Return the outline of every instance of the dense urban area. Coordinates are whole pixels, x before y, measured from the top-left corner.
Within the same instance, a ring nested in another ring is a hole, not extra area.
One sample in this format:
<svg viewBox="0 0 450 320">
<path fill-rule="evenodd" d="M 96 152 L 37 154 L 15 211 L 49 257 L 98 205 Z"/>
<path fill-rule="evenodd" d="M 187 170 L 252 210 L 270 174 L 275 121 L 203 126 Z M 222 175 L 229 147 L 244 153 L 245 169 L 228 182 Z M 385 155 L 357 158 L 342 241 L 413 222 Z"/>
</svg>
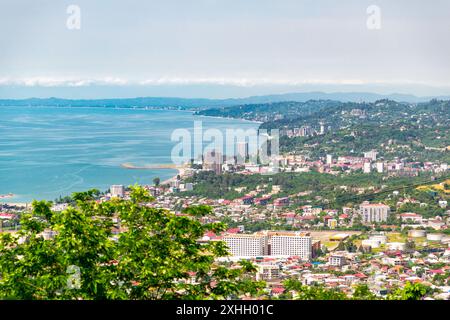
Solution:
<svg viewBox="0 0 450 320">
<path fill-rule="evenodd" d="M 124 212 L 138 203 L 149 212 L 166 212 L 176 217 L 195 221 L 202 234 L 195 238 L 195 248 L 213 248 L 221 243 L 226 245 L 226 251 L 214 257 L 210 268 L 193 266 L 166 278 L 191 287 L 175 288 L 167 284 L 167 292 L 141 298 L 174 298 L 205 283 L 207 274 L 211 277 L 205 292 L 207 297 L 256 299 L 450 299 L 450 170 L 450 102 L 437 100 L 414 104 L 383 100 L 372 103 L 348 103 L 326 100 L 301 102 L 283 102 L 224 107 L 197 111 L 200 116 L 229 117 L 261 122 L 260 129 L 278 129 L 280 133 L 280 154 L 267 165 L 252 160 L 254 155 L 247 141 L 236 142 L 236 154 L 232 156 L 213 151 L 178 168 L 179 174 L 166 182 L 156 178 L 141 188 L 118 184 L 103 192 L 95 190 L 57 199 L 51 203 L 35 202 L 31 205 L 0 204 L 0 226 L 3 237 L 0 243 L 0 260 L 10 262 L 0 267 L 0 290 L 12 295 L 20 292 L 8 289 L 14 279 L 14 268 L 32 268 L 20 264 L 18 256 L 27 254 L 18 250 L 11 261 L 13 243 L 20 247 L 41 236 L 43 243 L 52 242 L 68 230 L 61 227 L 53 228 L 47 211 L 69 215 L 76 208 L 109 214 L 111 222 L 109 239 L 121 243 L 121 234 L 127 234 L 132 241 L 130 219 Z M 216 292 L 219 285 L 238 277 L 242 278 L 242 290 Z M 145 290 L 140 286 L 153 272 L 129 279 L 131 291 Z M 39 215 L 40 228 L 31 227 L 32 215 Z M 102 264 L 115 264 L 117 258 L 102 257 Z M 167 231 L 167 226 L 160 230 L 149 231 L 153 236 Z M 140 251 L 137 244 L 130 244 L 129 252 Z M 182 253 L 172 253 L 182 261 L 189 261 Z M 156 263 L 168 263 L 161 252 Z M 191 214 L 193 209 L 207 212 L 203 214 Z M 221 280 L 215 280 L 218 270 L 222 270 Z M 151 195 L 137 199 L 138 192 Z M 20 269 L 29 276 L 36 271 Z M 165 251 L 153 243 L 151 249 Z M 111 298 L 125 298 L 118 294 L 107 296 Z M 180 220 L 179 230 L 183 234 L 183 225 Z M 39 298 L 39 293 L 33 293 L 31 298 Z M 182 237 L 172 229 L 174 237 Z M 86 234 L 95 234 L 90 228 Z M 186 234 L 197 234 L 187 230 Z M 192 256 L 198 258 L 196 250 Z M 109 210 L 108 203 L 115 209 Z"/>
</svg>

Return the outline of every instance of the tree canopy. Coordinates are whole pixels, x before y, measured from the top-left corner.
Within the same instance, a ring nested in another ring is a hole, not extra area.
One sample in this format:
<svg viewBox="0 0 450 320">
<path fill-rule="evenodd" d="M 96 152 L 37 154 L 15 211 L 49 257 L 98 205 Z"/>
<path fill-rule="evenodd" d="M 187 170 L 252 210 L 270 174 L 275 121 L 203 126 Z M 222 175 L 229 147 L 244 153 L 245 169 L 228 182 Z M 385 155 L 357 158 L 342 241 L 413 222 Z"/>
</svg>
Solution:
<svg viewBox="0 0 450 320">
<path fill-rule="evenodd" d="M 255 266 L 243 260 L 238 267 L 231 268 L 217 262 L 216 258 L 228 255 L 225 243 L 220 241 L 202 243 L 198 241 L 208 231 L 219 233 L 226 229 L 223 223 L 202 224 L 198 218 L 211 213 L 211 208 L 207 206 L 190 207 L 180 216 L 166 210 L 146 206 L 152 199 L 142 187 L 132 187 L 130 200 L 113 199 L 105 202 L 95 201 L 95 191 L 75 194 L 73 198 L 76 204 L 61 212 L 52 212 L 50 202 L 34 201 L 32 213 L 23 215 L 21 222 L 21 230 L 16 233 L 5 233 L 0 235 L 0 299 L 223 299 L 248 294 L 257 294 L 265 283 L 252 281 L 250 277 L 255 271 Z"/>
</svg>

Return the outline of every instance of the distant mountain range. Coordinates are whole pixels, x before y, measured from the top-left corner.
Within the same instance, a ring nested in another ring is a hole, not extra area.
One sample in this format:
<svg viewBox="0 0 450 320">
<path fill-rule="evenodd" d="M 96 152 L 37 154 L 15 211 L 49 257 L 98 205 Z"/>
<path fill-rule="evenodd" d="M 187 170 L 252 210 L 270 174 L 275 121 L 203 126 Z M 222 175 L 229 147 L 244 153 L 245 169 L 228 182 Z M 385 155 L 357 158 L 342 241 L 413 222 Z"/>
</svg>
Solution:
<svg viewBox="0 0 450 320">
<path fill-rule="evenodd" d="M 424 102 L 434 99 L 445 100 L 450 100 L 450 96 L 428 97 L 418 97 L 413 95 L 396 93 L 387 95 L 365 92 L 338 92 L 334 93 L 314 92 L 303 92 L 301 93 L 292 93 L 271 95 L 255 96 L 244 98 L 216 99 L 188 98 L 154 97 L 123 98 L 117 99 L 77 99 L 45 98 L 33 98 L 16 100 L 14 99 L 0 99 L 0 106 L 48 106 L 71 107 L 143 107 L 166 108 L 199 109 L 203 109 L 211 107 L 223 107 L 237 105 L 265 103 L 289 101 L 304 102 L 311 100 L 332 100 L 344 102 L 372 102 L 383 99 L 388 99 L 403 102 L 415 103 Z"/>
</svg>

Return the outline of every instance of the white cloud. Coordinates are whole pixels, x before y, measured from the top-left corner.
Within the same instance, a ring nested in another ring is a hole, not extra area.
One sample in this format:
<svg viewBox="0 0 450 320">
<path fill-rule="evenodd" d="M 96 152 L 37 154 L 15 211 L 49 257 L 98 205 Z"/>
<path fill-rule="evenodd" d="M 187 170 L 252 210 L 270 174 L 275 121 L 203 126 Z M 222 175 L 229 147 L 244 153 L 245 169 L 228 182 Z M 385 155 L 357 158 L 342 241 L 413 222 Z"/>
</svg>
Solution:
<svg viewBox="0 0 450 320">
<path fill-rule="evenodd" d="M 96 79 L 68 78 L 37 77 L 13 78 L 6 77 L 4 78 L 0 78 L 0 86 L 14 86 L 37 87 L 83 87 L 93 85 L 126 85 L 127 81 L 123 79 L 115 77 L 109 77 Z"/>
<path fill-rule="evenodd" d="M 153 78 L 141 80 L 131 80 L 110 76 L 112 77 L 94 78 L 71 78 L 49 77 L 34 77 L 14 78 L 6 77 L 0 78 L 0 86 L 48 87 L 77 87 L 100 86 L 126 86 L 130 85 L 137 86 L 153 86 L 176 85 L 217 85 L 242 87 L 265 86 L 290 86 L 315 85 L 369 85 L 373 84 L 380 85 L 421 85 L 450 87 L 450 84 L 443 83 L 418 82 L 400 79 L 397 80 L 393 79 L 388 81 L 382 80 L 367 81 L 359 79 L 291 79 L 269 78 L 238 78 L 216 77 L 169 77 Z"/>
</svg>

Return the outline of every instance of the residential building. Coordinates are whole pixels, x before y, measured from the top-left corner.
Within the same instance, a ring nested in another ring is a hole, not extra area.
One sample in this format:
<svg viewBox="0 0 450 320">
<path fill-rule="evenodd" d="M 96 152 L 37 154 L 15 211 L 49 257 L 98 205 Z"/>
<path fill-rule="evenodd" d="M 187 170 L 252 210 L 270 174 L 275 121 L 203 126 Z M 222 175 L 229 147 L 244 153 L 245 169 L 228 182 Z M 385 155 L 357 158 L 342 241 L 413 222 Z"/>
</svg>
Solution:
<svg viewBox="0 0 450 320">
<path fill-rule="evenodd" d="M 236 146 L 237 158 L 237 162 L 240 164 L 245 163 L 249 156 L 249 147 L 248 142 L 237 142 Z"/>
<path fill-rule="evenodd" d="M 382 162 L 378 162 L 376 165 L 377 172 L 379 173 L 383 173 L 384 171 L 384 163 Z"/>
<path fill-rule="evenodd" d="M 328 219 L 327 222 L 327 226 L 331 229 L 335 229 L 337 226 L 337 219 Z"/>
<path fill-rule="evenodd" d="M 329 154 L 326 156 L 326 164 L 328 165 L 332 165 L 333 163 L 333 156 Z"/>
<path fill-rule="evenodd" d="M 365 152 L 364 154 L 364 158 L 370 159 L 372 161 L 376 161 L 378 153 L 376 150 L 372 150 L 368 152 Z"/>
<path fill-rule="evenodd" d="M 328 260 L 329 264 L 332 266 L 338 266 L 338 267 L 342 266 L 346 264 L 346 258 L 342 255 L 331 255 Z"/>
<path fill-rule="evenodd" d="M 363 172 L 366 173 L 371 173 L 371 166 L 372 166 L 370 162 L 365 162 L 363 166 Z"/>
<path fill-rule="evenodd" d="M 125 194 L 125 187 L 122 185 L 111 185 L 110 190 L 111 197 L 118 197 L 123 198 Z"/>
<path fill-rule="evenodd" d="M 402 213 L 401 215 L 400 213 L 401 221 L 403 222 L 407 222 L 409 221 L 417 223 L 422 223 L 422 216 L 415 213 Z"/>
<path fill-rule="evenodd" d="M 278 265 L 274 264 L 260 264 L 262 265 L 258 265 L 258 271 L 256 275 L 256 279 L 257 281 L 264 280 L 270 280 L 279 278 L 281 271 L 280 273 L 280 268 Z"/>
<path fill-rule="evenodd" d="M 274 200 L 274 205 L 275 207 L 279 207 L 288 206 L 289 204 L 289 199 L 288 197 L 284 197 L 282 198 L 278 198 Z"/>
<path fill-rule="evenodd" d="M 390 207 L 386 205 L 382 204 L 371 204 L 367 202 L 366 202 L 360 205 L 360 212 L 363 224 L 364 223 L 384 222 L 388 220 L 387 219 L 390 213 Z"/>
<path fill-rule="evenodd" d="M 203 168 L 206 170 L 213 171 L 218 175 L 222 173 L 222 169 L 223 159 L 222 153 L 215 151 L 217 150 L 211 150 L 213 151 L 208 151 L 205 155 L 203 163 Z"/>
<path fill-rule="evenodd" d="M 284 255 L 291 256 L 297 256 L 303 260 L 307 261 L 311 259 L 312 253 L 312 240 L 310 234 L 305 232 L 271 232 L 269 234 L 270 254 L 284 256 Z"/>
<path fill-rule="evenodd" d="M 227 245 L 232 256 L 239 256 L 254 257 L 267 255 L 267 237 L 262 234 L 227 234 L 222 239 Z"/>
</svg>

